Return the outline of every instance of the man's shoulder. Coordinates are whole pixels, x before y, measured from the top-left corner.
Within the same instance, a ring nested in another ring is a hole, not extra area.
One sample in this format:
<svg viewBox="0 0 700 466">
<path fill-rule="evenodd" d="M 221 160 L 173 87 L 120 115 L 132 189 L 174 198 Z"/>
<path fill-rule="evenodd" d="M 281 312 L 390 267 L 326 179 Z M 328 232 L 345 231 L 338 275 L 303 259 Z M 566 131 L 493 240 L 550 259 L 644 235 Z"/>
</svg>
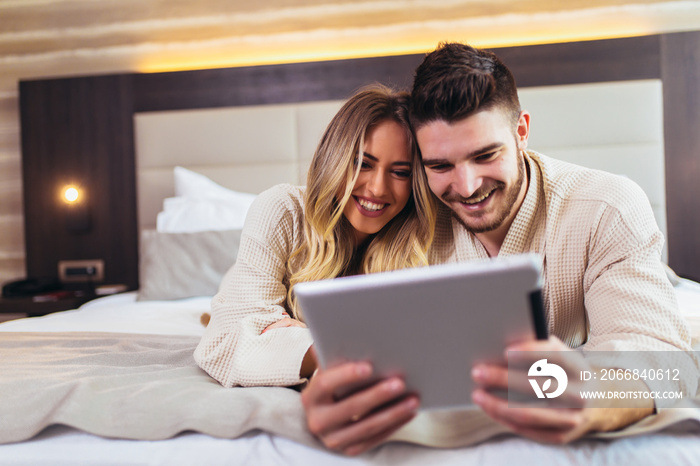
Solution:
<svg viewBox="0 0 700 466">
<path fill-rule="evenodd" d="M 640 187 L 633 181 L 625 176 L 585 167 L 556 159 L 534 152 L 528 152 L 529 157 L 540 167 L 543 178 L 544 189 L 548 198 L 554 197 L 566 202 L 600 202 L 616 208 L 623 209 L 631 204 L 636 204 L 642 201 L 649 203 L 646 195 Z"/>
</svg>

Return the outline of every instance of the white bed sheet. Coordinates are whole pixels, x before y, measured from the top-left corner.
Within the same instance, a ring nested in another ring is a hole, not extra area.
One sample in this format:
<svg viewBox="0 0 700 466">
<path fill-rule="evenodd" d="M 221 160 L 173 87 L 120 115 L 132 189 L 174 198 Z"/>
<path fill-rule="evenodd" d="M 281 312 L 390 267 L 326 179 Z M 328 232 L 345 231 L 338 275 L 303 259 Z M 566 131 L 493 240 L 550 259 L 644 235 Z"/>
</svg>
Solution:
<svg viewBox="0 0 700 466">
<path fill-rule="evenodd" d="M 695 282 L 687 279 L 680 278 L 678 284 L 674 287 L 678 300 L 680 309 L 683 315 L 687 317 L 693 317 L 700 316 L 700 283 Z"/>
<path fill-rule="evenodd" d="M 157 441 L 140 441 L 104 438 L 63 426 L 52 426 L 30 440 L 14 444 L 0 445 L 0 465 L 24 465 L 47 464 L 58 465 L 103 464 L 136 465 L 187 465 L 191 464 L 226 465 L 395 465 L 422 465 L 426 464 L 455 465 L 484 464 L 497 465 L 534 463 L 597 465 L 632 463 L 637 465 L 668 464 L 697 464 L 700 459 L 700 439 L 694 434 L 667 432 L 614 440 L 586 439 L 567 446 L 543 445 L 516 437 L 497 438 L 476 446 L 452 449 L 435 449 L 409 444 L 393 443 L 356 458 L 348 458 L 299 444 L 288 439 L 262 432 L 254 432 L 236 439 L 220 439 L 198 433 L 186 432 L 172 439 Z M 129 333 L 187 335 L 202 335 L 204 328 L 200 322 L 201 313 L 209 311 L 211 297 L 201 297 L 170 301 L 136 301 L 136 293 L 126 293 L 94 300 L 75 310 L 0 324 L 0 332 L 14 332 L 103 331 Z M 682 311 L 689 319 L 700 318 L 700 284 L 682 279 L 676 288 Z"/>
<path fill-rule="evenodd" d="M 219 439 L 197 433 L 185 433 L 171 439 L 158 441 L 139 441 L 102 438 L 62 426 L 53 426 L 27 442 L 0 446 L 0 464 L 15 466 L 45 464 L 58 466 L 95 465 L 192 465 L 196 464 L 217 465 L 274 465 L 305 466 L 312 465 L 345 466 L 415 465 L 438 464 L 443 466 L 537 464 L 558 465 L 606 465 L 633 464 L 637 466 L 667 464 L 680 465 L 696 465 L 700 457 L 700 441 L 696 434 L 676 434 L 669 432 L 611 441 L 590 439 L 566 446 L 544 445 L 521 438 L 512 437 L 496 439 L 476 446 L 453 449 L 435 449 L 406 444 L 389 444 L 367 454 L 351 458 L 304 446 L 287 439 L 262 432 L 250 434 L 237 439 Z"/>
<path fill-rule="evenodd" d="M 44 316 L 10 321 L 0 324 L 0 332 L 56 332 L 75 331 L 154 334 L 202 336 L 204 328 L 200 321 L 201 315 L 210 310 L 211 297 L 196 297 L 170 301 L 137 301 L 137 292 L 129 292 L 100 298 L 87 302 L 78 309 L 55 313 Z"/>
</svg>

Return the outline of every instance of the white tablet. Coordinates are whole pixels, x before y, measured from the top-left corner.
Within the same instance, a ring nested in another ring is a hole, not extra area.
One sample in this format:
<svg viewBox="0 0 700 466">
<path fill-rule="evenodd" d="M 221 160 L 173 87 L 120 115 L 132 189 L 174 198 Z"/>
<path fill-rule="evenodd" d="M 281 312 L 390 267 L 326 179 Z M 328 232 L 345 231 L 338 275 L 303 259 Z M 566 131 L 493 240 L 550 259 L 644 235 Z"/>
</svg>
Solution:
<svg viewBox="0 0 700 466">
<path fill-rule="evenodd" d="M 379 378 L 401 374 L 409 390 L 419 394 L 422 409 L 448 409 L 472 405 L 470 397 L 474 388 L 470 374 L 471 368 L 477 362 L 504 362 L 504 349 L 508 344 L 527 339 L 546 338 L 540 283 L 541 258 L 533 253 L 485 261 L 451 264 L 301 283 L 295 286 L 295 294 L 313 337 L 319 364 L 324 368 L 348 361 L 371 361 Z"/>
</svg>

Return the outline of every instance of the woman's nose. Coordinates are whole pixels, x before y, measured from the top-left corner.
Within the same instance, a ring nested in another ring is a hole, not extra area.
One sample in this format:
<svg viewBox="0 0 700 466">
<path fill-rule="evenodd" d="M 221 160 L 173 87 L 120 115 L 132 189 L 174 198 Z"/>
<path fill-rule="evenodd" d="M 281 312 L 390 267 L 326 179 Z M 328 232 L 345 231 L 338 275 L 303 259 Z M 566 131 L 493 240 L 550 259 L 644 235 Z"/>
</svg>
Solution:
<svg viewBox="0 0 700 466">
<path fill-rule="evenodd" d="M 387 185 L 386 175 L 383 170 L 376 170 L 370 175 L 370 179 L 368 181 L 368 189 L 372 195 L 379 197 L 383 196 L 386 193 L 388 184 Z"/>
</svg>

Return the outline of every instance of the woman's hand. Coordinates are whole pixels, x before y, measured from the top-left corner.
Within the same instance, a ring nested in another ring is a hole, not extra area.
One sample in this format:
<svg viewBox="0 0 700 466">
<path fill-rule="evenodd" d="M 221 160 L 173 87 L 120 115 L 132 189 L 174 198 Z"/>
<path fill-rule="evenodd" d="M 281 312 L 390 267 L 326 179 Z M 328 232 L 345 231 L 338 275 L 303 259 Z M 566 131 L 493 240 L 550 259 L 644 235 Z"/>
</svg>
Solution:
<svg viewBox="0 0 700 466">
<path fill-rule="evenodd" d="M 318 369 L 302 393 L 302 401 L 306 415 L 309 430 L 329 448 L 350 455 L 358 455 L 378 445 L 415 416 L 419 403 L 418 398 L 414 395 L 407 395 L 405 384 L 400 378 L 394 377 L 380 381 L 366 388 L 340 399 L 335 394 L 356 384 L 369 381 L 372 376 L 372 367 L 367 363 L 347 363 L 325 370 Z"/>
<path fill-rule="evenodd" d="M 307 326 L 302 322 L 296 319 L 290 318 L 286 312 L 282 314 L 288 317 L 284 318 L 267 326 L 261 333 L 262 334 L 270 330 L 278 328 L 293 327 L 297 327 L 306 328 Z"/>
</svg>

